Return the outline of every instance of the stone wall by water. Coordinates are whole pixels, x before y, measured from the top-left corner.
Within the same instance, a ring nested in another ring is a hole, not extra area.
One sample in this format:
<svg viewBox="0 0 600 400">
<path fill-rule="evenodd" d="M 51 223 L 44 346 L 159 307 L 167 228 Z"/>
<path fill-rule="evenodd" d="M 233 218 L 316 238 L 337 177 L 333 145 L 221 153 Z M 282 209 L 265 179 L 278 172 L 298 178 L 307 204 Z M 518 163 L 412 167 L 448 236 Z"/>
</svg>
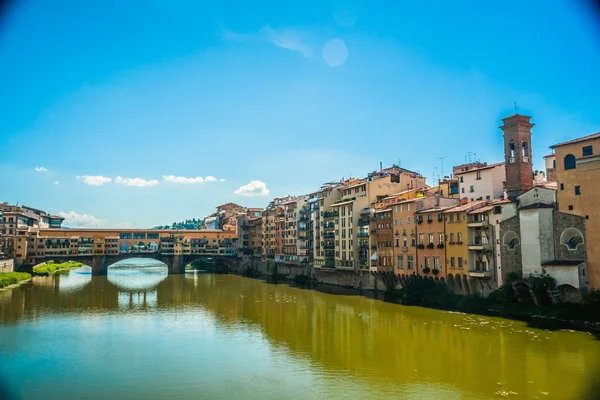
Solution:
<svg viewBox="0 0 600 400">
<path fill-rule="evenodd" d="M 0 273 L 9 272 L 13 272 L 14 268 L 14 260 L 10 259 L 11 260 L 0 260 Z"/>
<path fill-rule="evenodd" d="M 312 265 L 295 265 L 272 261 L 265 261 L 253 259 L 246 262 L 242 262 L 240 266 L 235 268 L 235 272 L 242 274 L 247 273 L 249 269 L 258 274 L 271 276 L 276 275 L 282 275 L 289 279 L 293 279 L 297 276 L 306 276 L 319 283 L 324 284 L 364 290 L 370 290 L 383 291 L 389 288 L 400 287 L 400 278 L 391 278 L 392 274 L 385 274 L 362 271 L 355 271 L 314 268 Z"/>
</svg>

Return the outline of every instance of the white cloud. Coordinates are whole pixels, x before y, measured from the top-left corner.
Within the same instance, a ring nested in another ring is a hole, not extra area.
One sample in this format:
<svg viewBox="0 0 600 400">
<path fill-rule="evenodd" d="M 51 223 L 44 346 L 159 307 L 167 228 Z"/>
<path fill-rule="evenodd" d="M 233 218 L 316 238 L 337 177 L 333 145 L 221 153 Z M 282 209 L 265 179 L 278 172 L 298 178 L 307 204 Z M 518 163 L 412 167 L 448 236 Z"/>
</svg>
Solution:
<svg viewBox="0 0 600 400">
<path fill-rule="evenodd" d="M 249 183 L 242 186 L 233 192 L 235 194 L 247 197 L 261 196 L 265 196 L 269 194 L 269 190 L 264 182 L 258 180 L 254 180 Z"/>
<path fill-rule="evenodd" d="M 59 181 L 54 181 L 54 182 L 55 185 L 59 185 L 60 184 Z"/>
<path fill-rule="evenodd" d="M 35 170 L 37 172 L 47 172 L 48 170 L 47 168 L 43 167 L 36 167 Z"/>
<path fill-rule="evenodd" d="M 180 176 L 166 175 L 168 176 L 163 176 L 163 179 L 168 182 L 183 184 L 195 184 L 202 183 L 204 182 L 204 178 L 200 177 L 186 177 Z"/>
<path fill-rule="evenodd" d="M 62 212 L 59 213 L 59 216 L 65 218 L 64 223 L 65 226 L 74 227 L 88 227 L 95 228 L 99 227 L 106 222 L 97 218 L 92 215 L 86 214 L 79 214 L 74 211 L 69 211 L 68 213 Z"/>
<path fill-rule="evenodd" d="M 311 51 L 309 47 L 305 44 L 304 44 L 302 39 L 298 33 L 290 29 L 281 29 L 277 30 L 267 26 L 263 27 L 259 32 L 264 39 L 278 47 L 289 50 L 299 52 L 305 57 L 310 57 Z"/>
<path fill-rule="evenodd" d="M 268 26 L 263 26 L 257 34 L 251 33 L 241 33 L 229 30 L 225 28 L 221 27 L 218 33 L 222 39 L 233 42 L 254 42 L 259 41 L 268 42 L 280 48 L 298 52 L 307 58 L 310 57 L 312 52 L 310 47 L 305 42 L 303 36 L 295 30 L 288 28 L 275 29 Z"/>
<path fill-rule="evenodd" d="M 224 182 L 227 181 L 223 178 L 222 178 L 218 181 L 220 182 Z"/>
<path fill-rule="evenodd" d="M 169 175 L 165 175 L 167 176 L 163 176 L 163 179 L 168 182 L 182 184 L 198 184 L 206 182 L 213 182 L 218 181 L 223 182 L 226 180 L 224 179 L 219 180 L 213 176 L 208 176 L 204 178 L 202 177 L 188 177 Z"/>
<path fill-rule="evenodd" d="M 141 178 L 123 178 L 119 176 L 117 176 L 115 180 L 116 183 L 126 185 L 128 186 L 143 187 L 153 186 L 159 184 L 159 180 L 145 180 Z"/>
<path fill-rule="evenodd" d="M 102 175 L 96 176 L 85 175 L 81 176 L 77 176 L 77 179 L 83 179 L 84 183 L 90 186 L 99 186 L 112 181 L 112 178 L 101 176 Z"/>
</svg>

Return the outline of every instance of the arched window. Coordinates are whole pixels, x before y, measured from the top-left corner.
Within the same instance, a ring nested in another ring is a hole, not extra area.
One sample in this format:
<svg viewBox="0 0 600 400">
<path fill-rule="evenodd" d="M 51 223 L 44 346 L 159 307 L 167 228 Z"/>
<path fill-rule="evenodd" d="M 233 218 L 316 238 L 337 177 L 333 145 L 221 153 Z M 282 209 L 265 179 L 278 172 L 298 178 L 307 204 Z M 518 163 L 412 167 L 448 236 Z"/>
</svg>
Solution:
<svg viewBox="0 0 600 400">
<path fill-rule="evenodd" d="M 510 158 L 514 158 L 515 148 L 514 142 L 512 139 L 509 144 L 510 156 Z"/>
<path fill-rule="evenodd" d="M 522 154 L 523 160 L 527 160 L 528 156 L 528 146 L 526 141 L 522 141 L 521 150 L 522 148 Z"/>
<path fill-rule="evenodd" d="M 566 246 L 570 250 L 577 250 L 578 246 L 584 242 L 583 238 L 583 234 L 578 230 L 574 228 L 570 227 L 570 228 L 565 229 L 562 233 L 560 237 L 560 243 Z"/>
<path fill-rule="evenodd" d="M 566 170 L 575 169 L 576 167 L 576 160 L 574 155 L 570 154 L 569 154 L 564 157 L 564 169 Z"/>
<path fill-rule="evenodd" d="M 515 248 L 520 242 L 518 236 L 515 232 L 511 231 L 507 231 L 504 236 L 503 243 L 509 249 L 515 249 Z"/>
</svg>

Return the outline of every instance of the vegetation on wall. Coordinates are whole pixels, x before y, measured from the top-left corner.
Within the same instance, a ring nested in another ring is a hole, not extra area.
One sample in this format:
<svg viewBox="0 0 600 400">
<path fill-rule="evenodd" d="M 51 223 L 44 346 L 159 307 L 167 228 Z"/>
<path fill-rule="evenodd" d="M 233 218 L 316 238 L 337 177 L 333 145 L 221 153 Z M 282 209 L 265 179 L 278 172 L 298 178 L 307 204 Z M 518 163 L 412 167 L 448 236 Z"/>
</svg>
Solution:
<svg viewBox="0 0 600 400">
<path fill-rule="evenodd" d="M 47 263 L 38 267 L 33 268 L 34 275 L 51 275 L 56 273 L 60 271 L 66 271 L 71 269 L 78 268 L 84 266 L 84 264 L 77 262 L 72 262 L 72 261 L 61 263 L 54 263 L 54 261 L 48 261 Z"/>
</svg>

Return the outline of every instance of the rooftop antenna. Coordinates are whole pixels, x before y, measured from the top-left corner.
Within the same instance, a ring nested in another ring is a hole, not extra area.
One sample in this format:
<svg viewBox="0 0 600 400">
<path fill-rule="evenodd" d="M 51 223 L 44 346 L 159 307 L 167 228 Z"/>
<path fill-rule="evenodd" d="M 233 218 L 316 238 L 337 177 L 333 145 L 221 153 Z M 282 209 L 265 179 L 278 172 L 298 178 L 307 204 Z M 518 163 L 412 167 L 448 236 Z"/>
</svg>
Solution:
<svg viewBox="0 0 600 400">
<path fill-rule="evenodd" d="M 467 152 L 467 155 L 468 163 L 471 163 L 472 157 L 473 155 L 474 157 L 474 153 L 472 152 Z"/>
<path fill-rule="evenodd" d="M 445 156 L 441 157 L 438 157 L 439 160 L 440 158 L 441 169 L 441 173 L 442 179 L 444 178 L 443 165 L 443 159 L 444 159 L 447 157 Z"/>
<path fill-rule="evenodd" d="M 398 166 L 401 170 L 401 159 L 398 159 Z"/>
</svg>

